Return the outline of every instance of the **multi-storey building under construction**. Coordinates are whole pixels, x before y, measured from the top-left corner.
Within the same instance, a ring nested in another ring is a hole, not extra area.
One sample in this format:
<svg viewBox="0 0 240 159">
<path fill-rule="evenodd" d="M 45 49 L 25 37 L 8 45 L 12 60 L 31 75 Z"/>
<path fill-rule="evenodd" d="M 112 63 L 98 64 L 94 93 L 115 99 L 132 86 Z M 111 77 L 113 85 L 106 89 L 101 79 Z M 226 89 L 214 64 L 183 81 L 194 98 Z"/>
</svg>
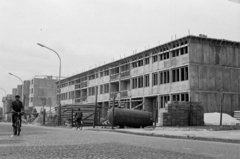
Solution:
<svg viewBox="0 0 240 159">
<path fill-rule="evenodd" d="M 197 101 L 203 103 L 205 112 L 219 112 L 222 103 L 222 109 L 224 113 L 232 114 L 234 110 L 240 110 L 240 42 L 236 42 L 222 39 L 207 38 L 206 36 L 194 36 L 190 35 L 155 47 L 133 55 L 104 65 L 76 75 L 61 80 L 61 104 L 84 103 L 95 103 L 97 92 L 97 104 L 103 108 L 108 108 L 111 101 L 116 95 L 116 102 L 127 108 L 132 108 L 136 107 L 143 110 L 152 112 L 155 105 L 158 109 L 165 108 L 165 103 L 169 101 Z M 106 117 L 106 109 L 102 109 L 99 116 Z"/>
</svg>

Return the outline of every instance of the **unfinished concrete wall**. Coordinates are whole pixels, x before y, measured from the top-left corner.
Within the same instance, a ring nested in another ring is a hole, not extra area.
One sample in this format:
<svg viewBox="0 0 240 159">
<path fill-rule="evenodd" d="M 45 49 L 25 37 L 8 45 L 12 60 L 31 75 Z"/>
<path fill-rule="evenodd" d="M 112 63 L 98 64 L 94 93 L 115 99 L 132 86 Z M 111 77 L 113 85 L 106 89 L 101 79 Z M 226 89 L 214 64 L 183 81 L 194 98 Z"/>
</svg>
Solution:
<svg viewBox="0 0 240 159">
<path fill-rule="evenodd" d="M 41 99 L 44 98 L 46 99 L 46 103 L 45 106 L 56 106 L 57 104 L 56 99 L 57 101 L 56 94 L 56 88 L 57 90 L 56 84 L 56 80 L 50 79 L 44 78 L 46 79 L 40 79 L 36 78 L 34 79 L 33 92 L 33 106 L 42 106 L 43 104 Z"/>
<path fill-rule="evenodd" d="M 20 97 L 21 102 L 23 100 L 22 95 L 22 85 L 18 85 L 17 88 L 17 95 L 21 96 Z"/>
<path fill-rule="evenodd" d="M 12 90 L 12 94 L 13 96 L 17 95 L 17 88 L 13 88 Z"/>
<path fill-rule="evenodd" d="M 21 95 L 23 100 L 22 100 L 24 105 L 24 109 L 27 110 L 29 109 L 29 95 L 30 85 L 30 81 L 28 80 L 23 82 L 22 91 L 22 95 Z"/>
<path fill-rule="evenodd" d="M 191 94 L 191 101 L 197 101 L 201 102 L 204 106 L 204 112 L 219 112 L 221 103 L 223 104 L 223 112 L 232 115 L 233 111 L 240 110 L 240 101 L 239 103 L 240 93 L 240 49 L 230 45 L 218 45 L 207 42 L 196 41 L 192 41 L 190 45 L 190 57 L 189 74 Z"/>
</svg>

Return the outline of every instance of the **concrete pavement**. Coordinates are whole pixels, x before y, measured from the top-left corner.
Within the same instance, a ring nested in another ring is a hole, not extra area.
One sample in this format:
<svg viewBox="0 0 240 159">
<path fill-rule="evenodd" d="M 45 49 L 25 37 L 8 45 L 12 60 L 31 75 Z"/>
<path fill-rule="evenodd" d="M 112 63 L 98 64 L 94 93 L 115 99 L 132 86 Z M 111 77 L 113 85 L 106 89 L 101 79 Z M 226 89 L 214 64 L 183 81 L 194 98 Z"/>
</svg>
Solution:
<svg viewBox="0 0 240 159">
<path fill-rule="evenodd" d="M 12 128 L 10 124 L 6 123 L 0 123 L 0 159 L 17 159 L 54 158 L 71 158 L 108 159 L 143 159 L 166 159 L 172 158 L 185 159 L 209 159 L 207 158 L 237 159 L 240 157 L 239 150 L 239 144 L 191 140 L 174 139 L 157 137 L 140 136 L 135 135 L 115 133 L 103 131 L 88 131 L 90 130 L 77 131 L 73 129 L 60 128 L 23 125 L 21 136 L 11 138 Z"/>
<path fill-rule="evenodd" d="M 171 138 L 190 139 L 199 140 L 214 141 L 225 142 L 236 143 L 240 144 L 240 130 L 225 130 L 215 131 L 202 128 L 191 128 L 184 127 L 186 128 L 163 127 L 165 128 L 158 127 L 155 129 L 134 129 L 130 128 L 122 129 L 115 129 L 113 130 L 109 128 L 103 128 L 99 127 L 93 128 L 95 129 L 88 127 L 90 128 L 84 128 L 86 129 L 96 131 L 106 131 L 124 133 L 139 135 L 149 136 L 162 137 Z"/>
</svg>

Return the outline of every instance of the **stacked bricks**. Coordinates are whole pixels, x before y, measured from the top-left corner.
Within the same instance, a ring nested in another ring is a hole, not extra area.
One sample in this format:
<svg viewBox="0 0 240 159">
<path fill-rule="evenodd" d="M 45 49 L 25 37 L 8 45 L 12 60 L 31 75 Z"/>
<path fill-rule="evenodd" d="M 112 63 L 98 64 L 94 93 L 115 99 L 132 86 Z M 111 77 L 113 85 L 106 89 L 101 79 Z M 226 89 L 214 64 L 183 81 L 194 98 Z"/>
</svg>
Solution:
<svg viewBox="0 0 240 159">
<path fill-rule="evenodd" d="M 174 102 L 170 103 L 167 103 L 164 109 L 160 109 L 159 115 L 160 113 L 159 120 L 159 126 L 203 126 L 204 124 L 204 112 L 203 107 L 200 103 L 196 102 Z"/>
</svg>

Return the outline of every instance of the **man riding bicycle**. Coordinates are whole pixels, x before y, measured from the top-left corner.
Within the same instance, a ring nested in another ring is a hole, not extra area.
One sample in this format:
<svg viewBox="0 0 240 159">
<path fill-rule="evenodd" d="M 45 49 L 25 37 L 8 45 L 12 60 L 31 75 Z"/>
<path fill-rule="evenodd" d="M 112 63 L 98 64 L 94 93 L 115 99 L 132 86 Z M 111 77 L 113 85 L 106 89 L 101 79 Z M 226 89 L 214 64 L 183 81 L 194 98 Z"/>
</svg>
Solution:
<svg viewBox="0 0 240 159">
<path fill-rule="evenodd" d="M 24 112 L 24 108 L 23 103 L 19 100 L 20 98 L 20 96 L 18 95 L 15 96 L 15 101 L 13 101 L 11 106 L 12 118 L 13 134 L 16 135 L 17 135 L 16 122 L 16 117 L 18 117 L 20 121 L 20 128 L 21 126 L 21 121 L 22 123 L 21 114 L 22 116 L 21 111 L 22 113 Z M 17 114 L 20 113 L 20 115 Z M 20 130 L 21 132 L 21 129 Z"/>
<path fill-rule="evenodd" d="M 82 117 L 83 115 L 79 107 L 78 110 L 75 114 L 76 127 L 76 131 L 79 127 L 79 130 L 82 122 Z"/>
</svg>

